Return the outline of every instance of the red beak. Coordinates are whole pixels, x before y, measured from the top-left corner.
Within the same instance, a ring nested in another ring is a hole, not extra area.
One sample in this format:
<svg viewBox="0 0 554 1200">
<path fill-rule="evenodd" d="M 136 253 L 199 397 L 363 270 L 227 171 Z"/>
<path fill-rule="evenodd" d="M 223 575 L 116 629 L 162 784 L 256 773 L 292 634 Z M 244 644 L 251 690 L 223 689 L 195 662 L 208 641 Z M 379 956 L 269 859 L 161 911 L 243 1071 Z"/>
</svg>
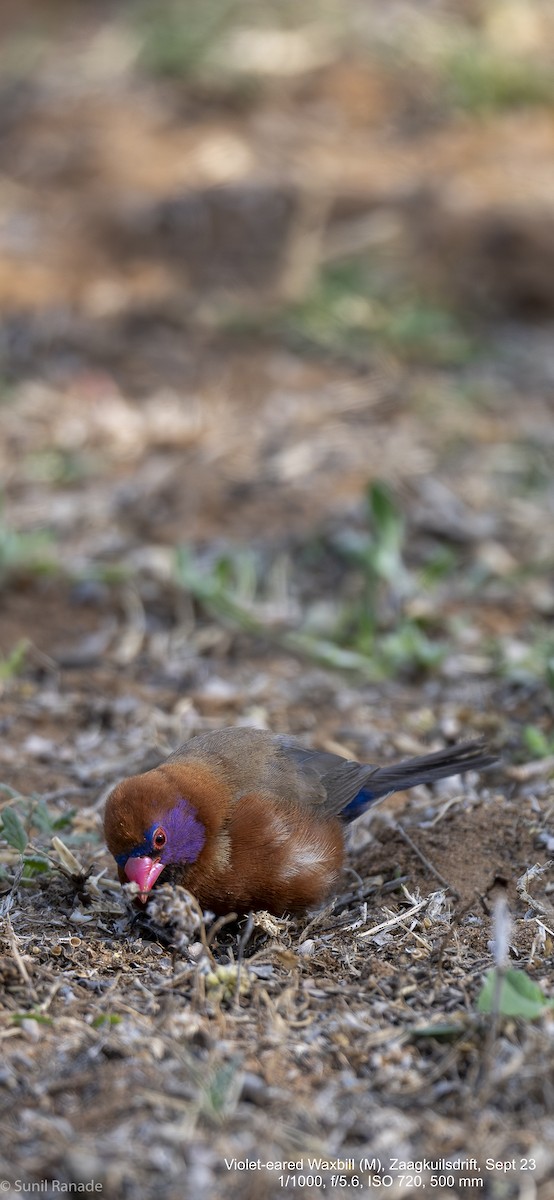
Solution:
<svg viewBox="0 0 554 1200">
<path fill-rule="evenodd" d="M 125 863 L 124 870 L 127 879 L 138 884 L 141 895 L 139 899 L 146 904 L 147 894 L 151 889 L 153 885 L 164 868 L 164 864 L 160 860 L 155 861 L 150 858 L 146 857 L 129 857 Z"/>
</svg>

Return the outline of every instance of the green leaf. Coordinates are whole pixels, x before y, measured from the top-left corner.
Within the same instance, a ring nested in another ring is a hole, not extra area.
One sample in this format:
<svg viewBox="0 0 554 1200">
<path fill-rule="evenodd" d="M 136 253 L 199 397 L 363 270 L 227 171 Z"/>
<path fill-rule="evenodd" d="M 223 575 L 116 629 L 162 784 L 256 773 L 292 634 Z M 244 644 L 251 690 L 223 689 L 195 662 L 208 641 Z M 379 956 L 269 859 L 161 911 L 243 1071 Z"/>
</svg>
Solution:
<svg viewBox="0 0 554 1200">
<path fill-rule="evenodd" d="M 237 1064 L 233 1062 L 223 1064 L 215 1069 L 205 1088 L 207 1107 L 216 1115 L 222 1115 L 231 1108 L 236 1089 L 237 1075 Z"/>
<path fill-rule="evenodd" d="M 44 1014 L 33 1012 L 19 1012 L 12 1014 L 12 1021 L 19 1026 L 24 1020 L 33 1020 L 40 1024 L 50 1025 L 54 1024 L 52 1018 Z"/>
<path fill-rule="evenodd" d="M 500 988 L 499 1003 L 499 1013 L 504 1016 L 511 1016 L 529 1019 L 534 1019 L 543 1013 L 545 1009 L 554 1006 L 554 1001 L 547 999 L 538 985 L 522 970 L 510 969 L 505 972 Z M 495 1004 L 497 984 L 497 971 L 493 969 L 488 972 L 477 1003 L 478 1011 L 485 1013 L 492 1013 Z"/>
<path fill-rule="evenodd" d="M 50 810 L 44 800 L 40 799 L 33 808 L 31 820 L 31 825 L 43 833 L 49 835 L 56 831 L 66 828 L 71 825 L 74 816 L 76 811 L 75 809 L 61 815 Z"/>
<path fill-rule="evenodd" d="M 395 504 L 388 488 L 380 481 L 375 481 L 370 487 L 368 493 L 368 505 L 374 533 L 374 545 L 373 550 L 376 570 L 386 579 L 399 566 L 401 548 L 404 536 L 404 521 Z"/>
<path fill-rule="evenodd" d="M 2 834 L 6 841 L 12 846 L 21 852 L 25 849 L 28 840 L 26 831 L 17 813 L 13 809 L 7 808 L 2 812 Z"/>
<path fill-rule="evenodd" d="M 23 878 L 32 878 L 36 875 L 51 871 L 51 865 L 46 859 L 33 855 L 34 856 L 24 857 L 23 862 L 24 866 L 23 873 Z"/>
<path fill-rule="evenodd" d="M 7 682 L 19 674 L 25 666 L 25 662 L 30 643 L 27 637 L 19 640 L 10 655 L 5 658 L 0 659 L 0 681 Z"/>
<path fill-rule="evenodd" d="M 382 538 L 390 537 L 397 541 L 402 525 L 402 521 L 392 497 L 390 490 L 382 481 L 377 480 L 370 485 L 368 492 L 368 501 L 371 515 L 377 531 Z"/>
<path fill-rule="evenodd" d="M 445 656 L 445 648 L 443 644 L 431 641 L 424 632 L 414 622 L 406 621 L 398 625 L 397 629 L 381 639 L 379 647 L 385 659 L 390 666 L 400 669 L 406 666 L 412 665 L 427 669 L 437 666 Z"/>
<path fill-rule="evenodd" d="M 550 689 L 554 690 L 554 656 L 547 659 L 545 666 L 545 678 L 548 685 Z"/>
<path fill-rule="evenodd" d="M 40 800 L 34 809 L 32 815 L 32 825 L 44 833 L 50 834 L 53 828 L 53 821 L 52 816 L 47 806 L 43 800 Z"/>
<path fill-rule="evenodd" d="M 403 517 L 397 507 L 387 486 L 377 479 L 369 488 L 367 494 L 367 501 L 371 530 L 365 554 L 365 562 L 366 572 L 375 576 L 389 585 L 397 595 L 401 594 L 406 595 L 413 591 L 413 580 L 403 561 L 402 554 L 405 538 L 405 526 Z"/>
<path fill-rule="evenodd" d="M 371 681 L 382 679 L 382 673 L 377 665 L 365 654 L 343 647 L 332 641 L 293 631 L 285 635 L 282 641 L 291 650 L 303 653 L 325 666 L 348 671 L 356 671 Z"/>
<path fill-rule="evenodd" d="M 97 1029 L 107 1025 L 114 1026 L 120 1024 L 122 1020 L 121 1016 L 117 1014 L 99 1014 L 94 1019 L 91 1024 L 92 1029 Z"/>
<path fill-rule="evenodd" d="M 527 725 L 523 731 L 523 737 L 527 750 L 537 759 L 549 756 L 553 749 L 553 745 L 547 738 L 541 729 L 534 725 Z"/>
<path fill-rule="evenodd" d="M 74 817 L 77 811 L 76 809 L 72 809 L 66 813 L 59 816 L 53 821 L 51 826 L 52 830 L 56 831 L 65 829 L 71 826 Z"/>
<path fill-rule="evenodd" d="M 465 1032 L 465 1028 L 461 1024 L 449 1023 L 417 1027 L 411 1030 L 410 1036 L 415 1039 L 422 1038 L 433 1038 L 439 1041 L 448 1042 L 460 1037 Z"/>
</svg>

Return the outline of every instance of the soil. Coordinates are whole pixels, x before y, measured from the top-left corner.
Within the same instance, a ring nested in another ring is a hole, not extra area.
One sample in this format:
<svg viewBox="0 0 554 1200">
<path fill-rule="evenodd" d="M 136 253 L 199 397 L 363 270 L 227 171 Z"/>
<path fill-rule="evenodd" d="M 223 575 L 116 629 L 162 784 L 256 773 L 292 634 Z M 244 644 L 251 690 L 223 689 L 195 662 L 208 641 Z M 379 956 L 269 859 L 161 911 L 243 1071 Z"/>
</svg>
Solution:
<svg viewBox="0 0 554 1200">
<path fill-rule="evenodd" d="M 96 1181 L 105 1197 L 266 1196 L 289 1190 L 309 1197 L 370 1180 L 362 1161 L 477 1160 L 453 1171 L 413 1170 L 437 1194 L 552 1199 L 553 938 L 552 513 L 551 191 L 544 182 L 553 129 L 549 102 L 477 113 L 445 107 L 424 62 L 386 56 L 378 9 L 352 3 L 349 18 L 369 23 L 369 47 L 346 50 L 320 10 L 299 38 L 313 65 L 247 86 L 196 76 L 159 78 L 136 61 L 131 7 L 28 4 L 0 16 L 11 54 L 0 131 L 7 168 L 0 182 L 1 429 L 0 618 L 1 1112 L 0 1173 L 50 1193 Z M 214 924 L 181 889 L 159 887 L 142 915 L 119 884 L 102 836 L 103 801 L 116 780 L 150 767 L 195 732 L 246 723 L 371 762 L 389 761 L 483 735 L 499 758 L 490 771 L 393 796 L 353 825 L 341 892 L 325 910 L 292 920 L 255 913 L 250 922 Z M 330 343 L 307 326 L 304 307 L 330 264 L 366 257 L 386 292 L 366 300 L 372 315 L 364 343 L 345 336 L 360 296 L 339 297 L 341 336 Z M 356 623 L 369 584 L 356 553 L 377 535 L 368 512 L 368 487 L 385 483 L 403 522 L 396 576 L 377 581 L 377 639 L 370 654 Z M 452 313 L 465 351 L 378 333 L 384 310 L 405 313 L 406 295 L 420 313 Z M 546 998 L 535 1017 L 482 1010 L 483 980 L 495 968 L 524 971 Z M 428 660 L 390 638 L 415 626 L 441 654 Z M 547 5 L 529 4 L 528 36 L 552 45 Z M 390 4 L 390 36 L 422 18 L 419 6 Z M 457 6 L 456 21 L 494 37 L 479 4 Z M 29 67 L 15 53 L 24 20 L 35 32 L 39 51 Z M 308 1159 L 355 1161 L 307 1183 Z M 356 653 L 356 670 L 331 669 L 329 645 Z M 491 225 L 519 238 L 517 259 L 486 233 Z M 16 812 L 29 839 L 23 856 L 9 814 Z M 393 1194 L 420 1189 L 394 1170 Z M 267 1163 L 301 1161 L 304 1167 L 271 1172 Z M 526 180 L 526 204 L 520 203 L 513 179 Z M 183 551 L 197 575 L 179 574 Z M 199 238 L 208 212 L 214 241 Z M 440 4 L 429 21 L 449 21 Z M 263 1164 L 240 1171 L 230 1160 Z"/>
</svg>

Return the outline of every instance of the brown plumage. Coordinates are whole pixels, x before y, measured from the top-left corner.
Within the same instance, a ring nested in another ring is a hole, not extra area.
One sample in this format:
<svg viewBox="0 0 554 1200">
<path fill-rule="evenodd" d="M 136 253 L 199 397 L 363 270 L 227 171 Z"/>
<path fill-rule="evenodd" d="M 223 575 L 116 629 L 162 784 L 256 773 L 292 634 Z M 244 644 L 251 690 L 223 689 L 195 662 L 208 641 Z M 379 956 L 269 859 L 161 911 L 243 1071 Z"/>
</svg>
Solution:
<svg viewBox="0 0 554 1200">
<path fill-rule="evenodd" d="M 384 795 L 472 769 L 488 767 L 495 761 L 481 742 L 468 743 L 385 767 L 362 764 L 325 752 L 308 750 L 291 739 L 248 728 L 229 728 L 193 738 L 152 771 L 119 782 L 107 799 L 104 824 L 107 845 L 117 862 L 120 881 L 137 881 L 143 901 L 158 878 L 186 886 L 202 905 L 217 912 L 241 912 L 263 908 L 277 914 L 302 911 L 326 900 L 337 886 L 344 860 L 344 827 Z"/>
</svg>

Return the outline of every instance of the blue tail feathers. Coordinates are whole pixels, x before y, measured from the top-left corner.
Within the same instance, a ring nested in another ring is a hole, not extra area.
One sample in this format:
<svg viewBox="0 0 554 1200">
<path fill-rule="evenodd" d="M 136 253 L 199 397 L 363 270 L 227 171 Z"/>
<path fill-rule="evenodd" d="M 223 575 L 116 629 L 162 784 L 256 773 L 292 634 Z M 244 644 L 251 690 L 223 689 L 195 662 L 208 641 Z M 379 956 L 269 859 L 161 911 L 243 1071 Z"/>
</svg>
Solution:
<svg viewBox="0 0 554 1200">
<path fill-rule="evenodd" d="M 497 761 L 494 755 L 489 753 L 482 740 L 463 743 L 428 755 L 420 756 L 387 766 L 372 768 L 368 766 L 369 780 L 342 809 L 341 815 L 346 822 L 350 822 L 362 814 L 372 803 L 397 791 L 402 791 L 420 784 L 431 785 L 441 779 L 463 773 L 469 770 L 480 770 L 494 765 Z"/>
<path fill-rule="evenodd" d="M 365 811 L 378 796 L 374 791 L 371 791 L 367 788 L 363 788 L 349 803 L 342 811 L 340 815 L 344 821 L 349 822 L 355 819 Z"/>
</svg>

